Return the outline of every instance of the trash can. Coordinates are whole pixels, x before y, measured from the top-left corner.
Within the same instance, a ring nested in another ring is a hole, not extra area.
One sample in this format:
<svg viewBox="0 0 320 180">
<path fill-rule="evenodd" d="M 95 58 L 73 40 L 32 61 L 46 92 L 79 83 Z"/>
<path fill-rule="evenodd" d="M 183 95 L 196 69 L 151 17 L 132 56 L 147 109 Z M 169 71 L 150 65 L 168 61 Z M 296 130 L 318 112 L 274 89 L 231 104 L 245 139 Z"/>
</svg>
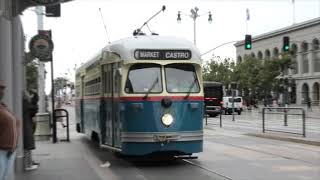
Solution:
<svg viewBox="0 0 320 180">
<path fill-rule="evenodd" d="M 50 113 L 37 113 L 36 116 L 36 130 L 34 136 L 35 134 L 35 140 L 41 141 L 42 140 L 50 140 L 51 135 L 50 120 Z"/>
</svg>

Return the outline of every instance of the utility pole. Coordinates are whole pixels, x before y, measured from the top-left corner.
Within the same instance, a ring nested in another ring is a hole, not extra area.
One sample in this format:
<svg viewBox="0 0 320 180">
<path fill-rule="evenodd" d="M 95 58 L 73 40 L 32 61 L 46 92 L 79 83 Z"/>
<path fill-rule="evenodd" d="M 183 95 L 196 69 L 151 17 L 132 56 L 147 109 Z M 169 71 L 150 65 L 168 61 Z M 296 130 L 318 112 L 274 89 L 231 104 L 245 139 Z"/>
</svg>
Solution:
<svg viewBox="0 0 320 180">
<path fill-rule="evenodd" d="M 38 91 L 39 99 L 38 106 L 39 108 L 38 113 L 44 113 L 46 112 L 45 93 L 45 66 L 44 62 L 38 61 L 39 62 L 38 71 Z M 44 10 L 42 6 L 37 6 L 36 8 L 37 20 L 38 26 L 38 30 L 43 30 L 43 10 Z"/>
</svg>

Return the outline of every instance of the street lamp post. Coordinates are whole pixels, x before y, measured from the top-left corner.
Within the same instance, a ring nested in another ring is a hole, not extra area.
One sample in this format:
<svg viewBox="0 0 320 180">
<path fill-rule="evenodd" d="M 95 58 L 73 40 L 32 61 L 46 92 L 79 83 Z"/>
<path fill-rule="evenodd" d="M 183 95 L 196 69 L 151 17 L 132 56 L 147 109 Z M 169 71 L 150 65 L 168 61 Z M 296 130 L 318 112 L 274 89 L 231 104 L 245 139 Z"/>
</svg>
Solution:
<svg viewBox="0 0 320 180">
<path fill-rule="evenodd" d="M 192 9 L 191 8 L 191 13 L 190 15 L 186 15 L 193 19 L 194 25 L 193 30 L 194 28 L 194 45 L 196 45 L 196 22 L 197 18 L 206 14 L 208 14 L 208 22 L 211 23 L 212 23 L 212 15 L 210 11 L 209 12 L 202 15 L 199 15 L 198 13 L 199 9 L 200 8 L 196 7 Z M 179 11 L 178 10 L 177 19 L 178 23 L 182 22 L 181 21 L 181 13 L 183 12 Z"/>
</svg>

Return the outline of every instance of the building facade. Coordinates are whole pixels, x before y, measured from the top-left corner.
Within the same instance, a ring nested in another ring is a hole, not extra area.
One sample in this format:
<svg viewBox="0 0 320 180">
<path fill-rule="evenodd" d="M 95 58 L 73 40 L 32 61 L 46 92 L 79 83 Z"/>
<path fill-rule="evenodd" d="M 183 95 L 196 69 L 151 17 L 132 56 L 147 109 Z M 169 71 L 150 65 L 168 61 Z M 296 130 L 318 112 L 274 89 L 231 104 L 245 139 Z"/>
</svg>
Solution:
<svg viewBox="0 0 320 180">
<path fill-rule="evenodd" d="M 243 61 L 244 57 L 247 56 L 255 57 L 259 60 L 271 60 L 274 58 L 281 56 L 282 50 L 283 36 L 290 36 L 290 55 L 293 63 L 291 68 L 284 71 L 282 78 L 289 79 L 289 84 L 286 88 L 291 103 L 304 104 L 307 98 L 309 97 L 314 105 L 319 105 L 320 95 L 320 43 L 320 18 L 316 18 L 311 20 L 295 24 L 291 26 L 277 30 L 253 37 L 252 38 L 252 50 L 245 50 L 244 45 L 244 41 L 240 41 L 235 44 L 237 57 L 237 62 Z"/>
</svg>

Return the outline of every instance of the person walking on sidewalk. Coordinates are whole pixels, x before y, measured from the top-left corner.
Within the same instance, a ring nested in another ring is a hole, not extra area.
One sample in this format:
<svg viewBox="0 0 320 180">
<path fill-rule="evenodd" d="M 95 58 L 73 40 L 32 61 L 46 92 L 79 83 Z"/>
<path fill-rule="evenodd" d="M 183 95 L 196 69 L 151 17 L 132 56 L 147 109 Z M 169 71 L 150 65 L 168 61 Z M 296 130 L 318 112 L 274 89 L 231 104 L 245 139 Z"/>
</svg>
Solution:
<svg viewBox="0 0 320 180">
<path fill-rule="evenodd" d="M 19 136 L 20 121 L 13 114 L 2 101 L 2 99 L 4 96 L 5 85 L 0 81 L 0 180 L 6 180 L 8 179 L 8 175 L 12 168 L 15 157 L 15 151 L 16 149 Z"/>
<path fill-rule="evenodd" d="M 34 162 L 32 159 L 32 154 L 31 150 L 35 150 L 34 130 L 35 131 L 33 119 L 38 110 L 37 101 L 37 99 L 33 100 L 32 101 L 28 93 L 29 92 L 25 92 L 23 98 L 23 132 L 24 152 L 24 167 L 26 171 L 33 170 L 37 169 L 39 164 Z M 32 98 L 36 98 L 38 97 L 34 97 Z"/>
</svg>

